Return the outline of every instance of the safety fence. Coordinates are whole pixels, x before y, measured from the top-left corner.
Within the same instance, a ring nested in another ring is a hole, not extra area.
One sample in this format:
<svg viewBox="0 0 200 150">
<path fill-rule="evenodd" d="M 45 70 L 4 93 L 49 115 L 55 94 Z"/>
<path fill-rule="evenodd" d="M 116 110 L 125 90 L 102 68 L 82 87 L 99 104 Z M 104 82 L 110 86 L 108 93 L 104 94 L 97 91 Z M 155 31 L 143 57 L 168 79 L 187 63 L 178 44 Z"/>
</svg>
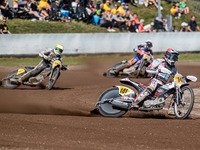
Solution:
<svg viewBox="0 0 200 150">
<path fill-rule="evenodd" d="M 176 49 L 181 52 L 187 52 L 196 51 L 194 52 L 200 51 L 200 46 L 199 42 L 200 32 L 192 32 L 194 33 L 187 32 L 183 33 L 179 32 L 170 32 L 168 33 L 99 33 L 67 34 L 20 34 L 0 35 L 0 55 L 3 56 L 8 55 L 6 56 L 13 55 L 37 55 L 41 51 L 48 48 L 52 48 L 58 43 L 64 44 L 65 49 L 63 53 L 67 55 L 92 54 L 119 53 L 130 53 L 135 46 L 143 43 L 147 40 L 152 40 L 153 44 L 153 52 L 163 52 L 168 48 L 172 48 Z"/>
</svg>

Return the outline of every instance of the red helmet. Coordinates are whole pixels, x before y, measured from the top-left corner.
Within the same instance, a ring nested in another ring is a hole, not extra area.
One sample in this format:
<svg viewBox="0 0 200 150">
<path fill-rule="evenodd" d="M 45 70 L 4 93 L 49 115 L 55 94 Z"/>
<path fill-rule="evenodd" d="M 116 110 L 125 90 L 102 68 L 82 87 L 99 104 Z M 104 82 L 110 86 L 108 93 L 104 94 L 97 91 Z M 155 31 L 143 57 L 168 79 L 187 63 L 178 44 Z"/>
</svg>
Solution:
<svg viewBox="0 0 200 150">
<path fill-rule="evenodd" d="M 173 49 L 169 49 L 171 48 L 167 49 L 167 51 L 165 53 L 165 58 L 166 62 L 170 65 L 174 65 L 177 60 L 178 62 L 178 55 L 179 55 L 178 51 L 177 51 Z"/>
</svg>

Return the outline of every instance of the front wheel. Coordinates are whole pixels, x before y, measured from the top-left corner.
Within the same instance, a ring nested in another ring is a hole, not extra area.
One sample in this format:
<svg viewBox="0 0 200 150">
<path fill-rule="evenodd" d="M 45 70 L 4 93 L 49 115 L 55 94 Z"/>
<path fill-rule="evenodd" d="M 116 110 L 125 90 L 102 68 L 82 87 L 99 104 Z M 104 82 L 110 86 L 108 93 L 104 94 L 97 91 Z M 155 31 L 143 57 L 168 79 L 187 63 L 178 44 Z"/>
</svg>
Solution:
<svg viewBox="0 0 200 150">
<path fill-rule="evenodd" d="M 137 75 L 136 73 L 136 78 L 138 78 L 142 71 L 145 63 L 144 59 L 140 64 L 138 68 Z"/>
<path fill-rule="evenodd" d="M 186 86 L 184 87 L 183 88 L 182 86 L 181 91 L 179 95 L 179 104 L 177 104 L 176 100 L 174 103 L 174 111 L 176 118 L 180 119 L 184 119 L 188 117 L 190 114 L 190 113 L 192 110 L 194 103 L 194 95 L 193 91 L 190 87 Z"/>
<path fill-rule="evenodd" d="M 119 93 L 119 89 L 116 87 L 112 88 L 111 88 L 105 91 L 100 97 L 98 101 L 98 102 L 97 106 L 99 111 L 102 116 L 107 117 L 119 117 L 123 115 L 128 111 L 123 109 L 113 107 L 112 104 L 107 101 L 106 100 L 114 98 L 116 98 L 120 97 Z"/>
<path fill-rule="evenodd" d="M 56 82 L 57 78 L 58 79 L 60 73 L 60 69 L 61 68 L 58 67 L 54 68 L 54 69 L 52 73 L 47 86 L 48 90 L 51 90 Z"/>
</svg>

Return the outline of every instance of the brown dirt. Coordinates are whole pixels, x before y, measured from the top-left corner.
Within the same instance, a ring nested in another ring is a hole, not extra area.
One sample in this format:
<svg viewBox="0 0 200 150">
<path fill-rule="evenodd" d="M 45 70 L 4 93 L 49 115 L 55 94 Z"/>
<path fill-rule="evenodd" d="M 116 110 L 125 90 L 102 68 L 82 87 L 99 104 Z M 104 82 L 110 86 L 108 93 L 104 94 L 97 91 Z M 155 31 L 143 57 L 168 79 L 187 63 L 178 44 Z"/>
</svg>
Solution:
<svg viewBox="0 0 200 150">
<path fill-rule="evenodd" d="M 178 120 L 173 117 L 167 115 L 166 111 L 146 113 L 136 112 L 129 112 L 124 116 L 120 118 L 106 118 L 99 115 L 91 115 L 90 111 L 95 108 L 95 104 L 102 92 L 114 85 L 120 85 L 119 78 L 111 78 L 103 77 L 102 73 L 116 62 L 110 62 L 104 61 L 100 63 L 97 61 L 84 66 L 70 66 L 70 70 L 62 73 L 53 90 L 49 91 L 40 87 L 34 87 L 20 86 L 19 88 L 12 90 L 5 89 L 0 85 L 0 149 L 73 149 L 87 150 L 91 149 L 116 150 L 127 149 L 125 150 L 140 149 L 199 149 L 200 145 L 200 116 L 196 115 L 190 115 L 190 118 L 185 120 Z M 177 67 L 180 73 L 184 75 L 194 75 L 200 77 L 199 69 L 200 63 L 191 62 L 189 63 L 178 63 Z M 195 106 L 195 112 L 200 114 L 199 107 L 199 81 L 195 83 L 191 83 L 191 87 L 195 89 L 196 101 Z M 0 67 L 0 80 L 4 77 L 16 67 Z M 137 81 L 147 84 L 149 79 L 141 79 L 140 77 Z M 136 80 L 134 77 L 132 80 Z"/>
</svg>

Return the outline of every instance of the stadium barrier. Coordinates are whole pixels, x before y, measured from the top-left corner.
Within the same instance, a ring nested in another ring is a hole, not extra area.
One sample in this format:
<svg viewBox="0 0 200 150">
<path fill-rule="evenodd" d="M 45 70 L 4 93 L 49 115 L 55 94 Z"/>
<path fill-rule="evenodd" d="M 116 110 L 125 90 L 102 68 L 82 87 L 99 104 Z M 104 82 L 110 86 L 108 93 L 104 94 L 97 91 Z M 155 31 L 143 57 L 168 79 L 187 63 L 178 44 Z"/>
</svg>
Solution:
<svg viewBox="0 0 200 150">
<path fill-rule="evenodd" d="M 181 52 L 200 52 L 200 44 L 199 42 L 200 32 L 192 32 L 194 33 L 186 32 L 183 33 L 179 32 L 170 32 L 168 33 L 99 33 L 63 34 L 20 34 L 0 35 L 0 55 L 3 56 L 8 55 L 6 56 L 13 55 L 37 55 L 41 51 L 48 48 L 52 48 L 58 43 L 63 44 L 65 48 L 64 53 L 66 55 L 93 54 L 116 53 L 130 53 L 134 47 L 145 42 L 147 40 L 152 40 L 153 44 L 153 52 L 164 52 L 167 48 L 171 48 L 176 49 Z"/>
</svg>

